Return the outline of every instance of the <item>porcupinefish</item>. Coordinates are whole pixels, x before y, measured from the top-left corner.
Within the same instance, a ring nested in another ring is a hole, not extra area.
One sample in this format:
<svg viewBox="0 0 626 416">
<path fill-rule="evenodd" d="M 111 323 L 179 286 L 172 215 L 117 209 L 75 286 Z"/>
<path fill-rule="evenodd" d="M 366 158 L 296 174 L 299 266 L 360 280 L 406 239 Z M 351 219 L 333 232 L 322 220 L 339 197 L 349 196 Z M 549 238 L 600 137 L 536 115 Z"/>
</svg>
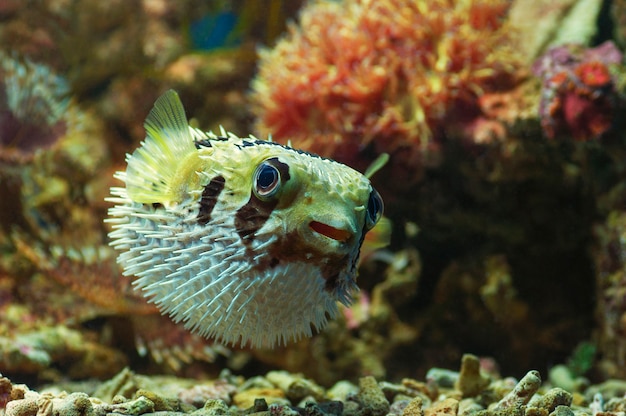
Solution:
<svg viewBox="0 0 626 416">
<path fill-rule="evenodd" d="M 136 276 L 135 286 L 163 312 L 192 331 L 227 344 L 257 347 L 270 347 L 311 335 L 338 314 L 338 301 L 348 306 L 356 289 L 356 269 L 359 251 L 365 235 L 380 219 L 383 209 L 381 197 L 364 175 L 343 164 L 287 146 L 253 137 L 241 138 L 222 129 L 219 135 L 203 132 L 188 125 L 184 109 L 177 94 L 171 90 L 158 98 L 145 123 L 147 136 L 138 149 L 126 157 L 127 169 L 114 175 L 126 185 L 112 188 L 108 201 L 116 204 L 109 211 L 111 245 L 122 252 L 117 256 L 124 274 Z"/>
</svg>

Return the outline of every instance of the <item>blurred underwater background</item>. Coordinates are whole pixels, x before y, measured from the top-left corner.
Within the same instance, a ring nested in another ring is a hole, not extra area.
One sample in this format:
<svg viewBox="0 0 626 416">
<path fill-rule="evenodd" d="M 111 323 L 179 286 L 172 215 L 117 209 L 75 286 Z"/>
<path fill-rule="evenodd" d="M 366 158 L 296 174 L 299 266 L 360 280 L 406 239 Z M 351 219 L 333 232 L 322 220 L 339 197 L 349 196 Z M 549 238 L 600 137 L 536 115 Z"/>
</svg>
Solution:
<svg viewBox="0 0 626 416">
<path fill-rule="evenodd" d="M 343 380 L 358 384 L 361 392 L 373 390 L 370 377 L 397 382 L 438 402 L 431 383 L 474 397 L 488 384 L 474 367 L 475 390 L 458 381 L 460 376 L 437 369 L 477 366 L 492 379 L 535 377 L 529 370 L 538 370 L 550 383 L 574 394 L 574 403 L 594 409 L 590 384 L 626 379 L 626 78 L 623 53 L 626 46 L 626 2 L 622 0 L 261 0 L 109 0 L 0 0 L 0 375 L 0 412 L 12 401 L 23 400 L 12 383 L 25 383 L 32 387 L 79 381 L 130 377 L 129 372 L 200 379 L 221 377 L 219 394 L 235 397 L 235 373 L 250 379 L 262 375 L 276 388 L 294 373 L 327 389 Z M 331 158 L 364 172 L 377 157 L 387 152 L 390 160 L 371 180 L 385 202 L 385 214 L 392 228 L 390 244 L 382 248 L 366 240 L 358 278 L 360 292 L 353 305 L 315 336 L 273 350 L 237 348 L 212 343 L 175 325 L 132 289 L 132 279 L 121 275 L 114 250 L 108 246 L 105 197 L 116 183 L 112 173 L 124 169 L 124 155 L 134 150 L 145 137 L 143 122 L 157 97 L 170 88 L 178 92 L 194 127 L 219 132 L 220 126 L 240 136 L 252 134 Z M 502 382 L 493 394 L 500 401 L 516 386 Z M 204 406 L 203 395 L 189 386 L 190 402 Z M 393 407 L 392 397 L 411 393 L 380 387 Z M 605 397 L 623 397 L 626 381 L 615 387 Z M 323 402 L 324 393 L 309 386 L 308 394 Z M 357 399 L 363 413 L 373 401 Z M 304 398 L 292 392 L 292 406 Z M 624 399 L 614 411 L 626 410 Z"/>
</svg>

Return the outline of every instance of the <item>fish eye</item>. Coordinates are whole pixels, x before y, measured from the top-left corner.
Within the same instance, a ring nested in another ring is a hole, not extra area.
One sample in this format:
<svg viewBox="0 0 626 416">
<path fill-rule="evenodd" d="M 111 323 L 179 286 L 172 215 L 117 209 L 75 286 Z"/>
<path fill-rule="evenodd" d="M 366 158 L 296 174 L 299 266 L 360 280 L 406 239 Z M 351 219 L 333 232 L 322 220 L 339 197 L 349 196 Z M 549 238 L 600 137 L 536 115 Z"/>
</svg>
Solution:
<svg viewBox="0 0 626 416">
<path fill-rule="evenodd" d="M 278 191 L 280 183 L 280 173 L 276 167 L 266 161 L 259 165 L 256 170 L 254 176 L 254 185 L 253 189 L 256 196 L 261 199 L 267 199 L 273 196 Z"/>
<path fill-rule="evenodd" d="M 373 228 L 375 224 L 379 221 L 383 213 L 384 205 L 381 197 L 378 192 L 373 188 L 369 198 L 366 215 L 366 223 L 367 229 Z"/>
</svg>

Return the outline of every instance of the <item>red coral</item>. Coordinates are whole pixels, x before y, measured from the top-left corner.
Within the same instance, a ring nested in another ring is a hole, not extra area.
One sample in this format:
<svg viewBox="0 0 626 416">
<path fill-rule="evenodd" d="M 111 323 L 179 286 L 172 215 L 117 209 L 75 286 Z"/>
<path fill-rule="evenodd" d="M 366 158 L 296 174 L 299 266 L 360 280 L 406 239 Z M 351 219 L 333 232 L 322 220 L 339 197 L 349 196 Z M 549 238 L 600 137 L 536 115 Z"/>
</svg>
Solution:
<svg viewBox="0 0 626 416">
<path fill-rule="evenodd" d="M 349 0 L 342 2 L 317 1 L 302 10 L 299 26 L 292 25 L 287 36 L 277 43 L 273 50 L 261 50 L 259 74 L 254 81 L 252 97 L 258 117 L 256 127 L 260 135 L 270 134 L 279 141 L 291 140 L 297 146 L 362 168 L 378 153 L 391 152 L 393 163 L 418 173 L 426 155 L 439 147 L 438 138 L 441 134 L 446 114 L 456 106 L 477 110 L 476 98 L 513 73 L 517 65 L 502 24 L 509 2 L 502 0 L 480 0 L 469 2 L 446 0 L 419 1 L 397 0 L 372 1 L 364 0 Z"/>
<path fill-rule="evenodd" d="M 584 85 L 593 88 L 601 88 L 610 87 L 613 81 L 610 73 L 607 67 L 604 63 L 596 61 L 591 62 L 582 62 L 575 70 L 576 75 Z"/>
<path fill-rule="evenodd" d="M 542 91 L 539 112 L 544 133 L 547 137 L 552 138 L 562 134 L 567 134 L 577 140 L 586 140 L 598 138 L 607 132 L 612 126 L 617 93 L 611 67 L 621 64 L 622 55 L 612 42 L 607 42 L 595 48 L 585 49 L 579 45 L 565 45 L 551 49 L 535 63 L 533 68 L 536 75 L 543 79 Z"/>
</svg>

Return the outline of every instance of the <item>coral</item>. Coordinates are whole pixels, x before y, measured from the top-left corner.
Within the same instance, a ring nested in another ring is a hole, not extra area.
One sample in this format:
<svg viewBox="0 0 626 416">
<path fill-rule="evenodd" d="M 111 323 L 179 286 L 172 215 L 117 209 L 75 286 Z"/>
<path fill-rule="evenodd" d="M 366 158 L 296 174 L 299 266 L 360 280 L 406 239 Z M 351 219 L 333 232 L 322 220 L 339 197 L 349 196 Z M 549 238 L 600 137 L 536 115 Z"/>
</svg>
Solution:
<svg viewBox="0 0 626 416">
<path fill-rule="evenodd" d="M 381 416 L 386 414 L 389 410 L 389 402 L 374 377 L 370 376 L 359 378 L 359 391 L 355 397 L 355 400 L 372 416 Z"/>
<path fill-rule="evenodd" d="M 67 98 L 69 87 L 66 80 L 56 74 L 47 66 L 34 63 L 27 59 L 19 59 L 15 57 L 11 57 L 0 51 L 0 162 L 17 162 L 31 159 L 36 150 L 48 148 L 63 136 L 69 128 L 66 116 L 69 102 Z"/>
<path fill-rule="evenodd" d="M 555 410 L 559 406 L 571 406 L 573 398 L 571 393 L 560 388 L 553 388 L 543 394 L 538 394 L 533 396 L 527 405 L 530 407 L 544 408 L 551 412 Z"/>
<path fill-rule="evenodd" d="M 381 377 L 385 376 L 387 370 L 386 363 L 392 361 L 399 350 L 417 340 L 419 331 L 409 323 L 401 320 L 395 308 L 409 305 L 414 299 L 421 265 L 416 251 L 410 248 L 391 257 L 384 273 L 384 280 L 373 288 L 370 303 L 362 291 L 354 313 L 345 311 L 340 318 L 330 323 L 328 329 L 309 340 L 304 340 L 290 348 L 284 348 L 272 350 L 256 349 L 249 352 L 258 360 L 294 372 L 301 372 L 323 384 L 330 384 L 343 377 L 358 377 L 365 374 Z M 310 366 L 311 359 L 315 360 L 316 366 Z M 372 278 L 380 279 L 379 274 Z M 360 279 L 365 279 L 362 272 Z M 356 325 L 352 329 L 348 325 Z M 362 280 L 361 284 L 368 285 Z"/>
<path fill-rule="evenodd" d="M 418 396 L 409 401 L 405 408 L 404 408 L 402 412 L 402 416 L 418 416 L 423 414 L 423 400 Z"/>
<path fill-rule="evenodd" d="M 301 377 L 295 376 L 285 371 L 271 371 L 265 377 L 273 384 L 286 392 L 286 397 L 293 402 L 298 402 L 306 397 L 311 397 L 318 401 L 322 400 L 324 396 L 324 390 L 318 385 L 311 380 Z"/>
<path fill-rule="evenodd" d="M 519 381 L 513 390 L 512 390 L 494 406 L 494 410 L 499 411 L 503 411 L 509 409 L 518 409 L 526 405 L 538 390 L 541 384 L 541 380 L 539 372 L 534 370 L 531 370 Z"/>
<path fill-rule="evenodd" d="M 285 398 L 285 392 L 277 388 L 269 388 L 253 387 L 246 390 L 238 392 L 233 395 L 233 404 L 241 408 L 247 409 L 251 407 L 255 404 L 255 400 L 259 397 L 263 397 L 270 406 L 274 404 L 279 405 L 285 404 L 289 402 Z"/>
<path fill-rule="evenodd" d="M 617 97 L 616 84 L 617 80 L 613 73 L 621 62 L 623 55 L 610 40 L 594 48 L 586 49 L 581 45 L 569 44 L 552 48 L 536 61 L 533 66 L 533 71 L 542 81 L 542 87 L 539 114 L 545 135 L 550 138 L 566 134 L 577 140 L 589 140 L 599 138 L 612 127 Z"/>
<path fill-rule="evenodd" d="M 614 37 L 616 41 L 623 49 L 626 44 L 626 2 L 622 0 L 619 0 L 611 2 L 610 11 L 613 22 Z"/>
<path fill-rule="evenodd" d="M 111 161 L 108 142 L 110 133 L 98 115 L 82 107 L 75 96 L 69 94 L 68 82 L 47 66 L 0 52 L 0 190 L 4 196 L 0 199 L 0 239 L 4 256 L 0 265 L 0 308 L 2 315 L 0 322 L 0 361 L 6 370 L 31 374 L 56 366 L 78 377 L 96 376 L 106 377 L 119 370 L 126 362 L 120 351 L 89 341 L 78 342 L 84 347 L 66 348 L 58 352 L 28 345 L 34 334 L 50 334 L 65 330 L 63 323 L 74 327 L 90 320 L 116 314 L 128 316 L 140 352 L 151 355 L 156 362 L 177 370 L 194 359 L 211 362 L 220 348 L 213 349 L 203 340 L 154 315 L 157 309 L 132 290 L 130 278 L 122 277 L 113 251 L 107 244 L 106 229 L 101 221 L 107 207 L 102 201 L 110 185 Z M 27 340 L 23 351 L 10 346 L 21 345 Z"/>
<path fill-rule="evenodd" d="M 199 416 L 216 416 L 228 414 L 228 406 L 221 400 L 215 399 L 207 400 L 203 408 L 198 412 L 197 412 Z"/>
<path fill-rule="evenodd" d="M 67 82 L 47 66 L 2 55 L 0 73 L 0 175 L 3 179 L 3 194 L 7 195 L 0 205 L 0 212 L 4 213 L 0 225 L 7 230 L 23 229 L 48 245 L 75 246 L 91 246 L 102 241 L 101 225 L 96 207 L 86 206 L 90 196 L 89 187 L 109 161 L 109 154 L 105 141 L 106 131 L 100 120 L 91 113 L 83 111 L 74 100 L 69 97 Z"/>
<path fill-rule="evenodd" d="M 225 380 L 219 379 L 209 385 L 199 385 L 195 386 L 190 389 L 180 392 L 178 396 L 183 402 L 199 407 L 209 399 L 219 399 L 229 405 L 232 401 L 231 397 L 236 391 L 236 387 Z"/>
<path fill-rule="evenodd" d="M 462 359 L 461 370 L 458 379 L 455 384 L 455 388 L 459 390 L 463 395 L 463 397 L 473 396 L 477 395 L 487 387 L 490 382 L 489 378 L 480 374 L 480 361 L 477 357 L 470 354 L 465 354 Z"/>
<path fill-rule="evenodd" d="M 507 373 L 522 374 L 528 365 L 562 362 L 577 342 L 590 336 L 595 301 L 599 325 L 594 331 L 604 376 L 624 377 L 625 323 L 622 226 L 613 222 L 619 213 L 597 227 L 607 234 L 594 254 L 595 270 L 587 259 L 590 221 L 602 221 L 603 212 L 595 212 L 593 192 L 608 185 L 588 179 L 586 168 L 597 167 L 608 181 L 616 175 L 597 144 L 542 139 L 535 110 L 514 137 L 499 122 L 504 119 L 516 123 L 521 112 L 513 106 L 530 99 L 538 106 L 539 81 L 531 79 L 524 90 L 501 88 L 497 78 L 475 91 L 445 89 L 450 76 L 464 77 L 466 73 L 440 71 L 428 62 L 412 73 L 407 68 L 414 63 L 403 58 L 391 63 L 378 62 L 383 71 L 398 70 L 392 65 L 407 65 L 406 73 L 392 74 L 399 84 L 386 83 L 380 110 L 347 133 L 339 116 L 359 114 L 370 98 L 347 100 L 360 90 L 344 84 L 335 96 L 320 96 L 320 107 L 328 112 L 303 116 L 303 127 L 313 140 L 334 136 L 349 143 L 311 144 L 364 166 L 378 152 L 408 141 L 446 163 L 406 197 L 417 202 L 400 207 L 421 229 L 416 239 L 394 235 L 394 247 L 418 246 L 425 270 L 416 264 L 380 275 L 386 261 L 378 257 L 361 272 L 362 302 L 325 333 L 287 351 L 231 354 L 228 366 L 254 372 L 259 364 L 299 371 L 327 386 L 344 377 L 354 380 L 365 374 L 398 378 L 425 373 L 429 366 L 455 362 L 470 345 L 474 352 L 494 354 Z M 44 117 L 85 117 L 87 127 L 104 124 L 74 142 L 63 139 L 68 127 L 56 124 L 38 140 L 0 141 L 0 251 L 0 333 L 3 346 L 63 323 L 83 335 L 83 340 L 135 355 L 132 342 L 136 341 L 142 359 L 132 362 L 133 368 L 190 372 L 201 376 L 208 366 L 188 365 L 211 348 L 153 315 L 154 308 L 134 296 L 128 279 L 120 278 L 104 239 L 102 190 L 108 189 L 111 165 L 143 138 L 142 120 L 156 95 L 168 85 L 182 90 L 192 116 L 204 127 L 223 123 L 235 131 L 246 132 L 245 91 L 254 63 L 252 54 L 195 54 L 185 49 L 180 23 L 193 21 L 193 8 L 204 0 L 122 2 L 106 10 L 95 0 L 9 1 L 0 5 L 0 36 L 4 49 L 15 46 L 19 53 L 7 53 L 2 64 L 21 68 L 39 81 L 49 75 L 42 85 L 50 91 L 71 84 L 72 95 L 51 95 L 40 103 L 57 103 Z M 377 62 L 360 59 L 364 51 L 344 47 L 363 38 L 355 25 L 337 35 L 339 22 L 329 19 L 304 34 L 304 21 L 285 39 L 337 39 L 338 59 L 303 83 L 278 81 L 266 88 L 311 92 L 311 103 L 334 67 L 336 80 L 361 80 L 364 93 L 376 94 L 378 78 L 358 77 Z M 432 17 L 452 39 L 461 32 L 447 29 L 459 21 L 460 0 L 445 16 L 432 11 L 445 3 L 417 1 L 421 12 L 404 15 L 400 7 L 388 16 L 390 33 L 410 32 L 415 47 L 421 28 L 435 34 L 430 24 L 404 26 L 408 15 L 428 24 Z M 21 360 L 28 353 L 35 360 L 46 356 L 37 349 L 26 349 L 11 364 L 24 364 L 14 371 L 43 383 L 65 375 L 82 352 L 66 348 L 65 355 L 48 353 L 48 361 Z M 511 4 L 536 15 L 523 17 L 530 27 L 529 35 L 540 32 L 544 16 L 557 18 L 541 35 L 556 33 L 574 5 L 589 2 L 533 0 L 531 8 L 516 0 Z M 267 52 L 276 75 L 297 73 L 286 65 L 299 59 L 321 68 L 313 46 L 306 55 L 280 56 Z M 441 379 L 395 393 L 380 385 L 388 399 L 420 390 L 445 395 L 455 382 Z M 599 97 L 611 96 L 585 74 L 606 76 L 605 65 L 589 65 L 568 75 L 570 80 L 582 77 Z M 486 37 L 484 54 L 497 59 L 508 43 L 498 19 L 496 31 Z M 330 9 L 353 5 L 346 13 L 385 8 L 386 3 L 348 1 L 331 4 Z M 557 112 L 555 138 L 569 134 L 567 122 L 581 122 Z M 491 145 L 467 147 L 449 132 L 467 131 L 473 140 Z M 423 94 L 416 98 L 410 95 L 408 77 L 423 81 Z M 398 103 L 397 125 L 377 119 Z M 396 150 L 389 168 L 400 174 L 404 148 Z M 360 134 L 376 124 L 399 135 Z M 18 71 L 1 69 L 2 74 L 22 85 L 25 79 Z M 211 387 L 195 392 L 197 408 L 210 397 Z M 549 40 L 524 37 L 523 43 L 542 49 Z M 568 152 L 593 153 L 586 165 Z M 413 163 L 422 163 L 422 150 L 405 156 Z M 276 139 L 302 141 L 296 130 Z M 380 49 L 379 60 L 397 51 L 392 46 Z M 469 259 L 498 258 L 472 268 Z M 442 83 L 441 96 L 435 97 L 431 81 Z M 623 209 L 623 187 L 612 192 Z M 431 60 L 444 63 L 446 54 L 430 53 Z M 475 49 L 475 33 L 468 33 L 468 50 Z M 414 107 L 425 113 L 422 121 L 408 111 Z M 511 386 L 500 379 L 496 396 Z M 607 2 L 614 14 L 624 1 Z M 275 119 L 294 120 L 288 109 Z M 394 233 L 402 231 L 404 217 L 395 223 Z M 82 368 L 105 376 L 100 366 Z M 42 8 L 53 13 L 50 19 L 41 19 Z M 570 384 L 570 388 L 584 391 L 585 383 Z M 432 404 L 420 396 L 422 411 Z M 358 409 L 356 402 L 349 402 L 344 410 Z M 52 25 L 67 33 L 56 37 Z M 387 35 L 372 42 L 389 43 Z M 572 99 L 570 107 L 586 103 Z M 438 146 L 455 146 L 440 153 Z M 501 74 L 515 71 L 500 67 Z M 488 140 L 506 136 L 502 142 Z M 483 8 L 485 0 L 473 3 Z"/>
<path fill-rule="evenodd" d="M 614 211 L 609 214 L 604 223 L 595 226 L 596 243 L 594 250 L 594 260 L 597 271 L 596 276 L 596 291 L 598 298 L 596 309 L 599 322 L 595 338 L 598 350 L 602 358 L 600 368 L 606 377 L 626 377 L 626 371 L 623 365 L 626 359 L 626 213 L 619 211 Z"/>
<path fill-rule="evenodd" d="M 432 416 L 457 415 L 458 410 L 459 406 L 459 400 L 452 398 L 447 398 L 434 404 L 429 408 L 424 411 L 424 416 Z"/>
<path fill-rule="evenodd" d="M 515 0 L 512 5 L 509 16 L 511 25 L 520 33 L 520 38 L 524 40 L 518 45 L 529 64 L 533 61 L 550 47 L 567 43 L 574 43 L 589 44 L 597 33 L 596 22 L 601 11 L 602 5 L 602 0 L 563 0 L 556 2 L 549 0 Z"/>
<path fill-rule="evenodd" d="M 269 134 L 278 141 L 290 140 L 297 146 L 363 168 L 379 153 L 390 152 L 392 167 L 398 176 L 413 181 L 425 164 L 423 157 L 437 150 L 444 127 L 444 120 L 462 125 L 478 117 L 480 112 L 475 99 L 482 94 L 509 85 L 517 66 L 508 33 L 503 22 L 509 3 L 505 1 L 460 1 L 446 0 L 424 1 L 388 0 L 383 1 L 352 0 L 344 2 L 316 1 L 302 9 L 299 26 L 290 25 L 288 34 L 272 49 L 260 50 L 259 73 L 252 83 L 252 100 L 257 118 L 256 129 L 261 136 Z"/>
<path fill-rule="evenodd" d="M 126 356 L 118 351 L 91 341 L 77 331 L 69 329 L 59 325 L 37 331 L 19 333 L 8 336 L 0 336 L 0 365 L 5 372 L 31 374 L 49 368 L 53 362 L 59 367 L 63 367 L 67 376 L 78 378 L 91 377 L 105 377 L 122 368 L 127 362 Z"/>
</svg>

